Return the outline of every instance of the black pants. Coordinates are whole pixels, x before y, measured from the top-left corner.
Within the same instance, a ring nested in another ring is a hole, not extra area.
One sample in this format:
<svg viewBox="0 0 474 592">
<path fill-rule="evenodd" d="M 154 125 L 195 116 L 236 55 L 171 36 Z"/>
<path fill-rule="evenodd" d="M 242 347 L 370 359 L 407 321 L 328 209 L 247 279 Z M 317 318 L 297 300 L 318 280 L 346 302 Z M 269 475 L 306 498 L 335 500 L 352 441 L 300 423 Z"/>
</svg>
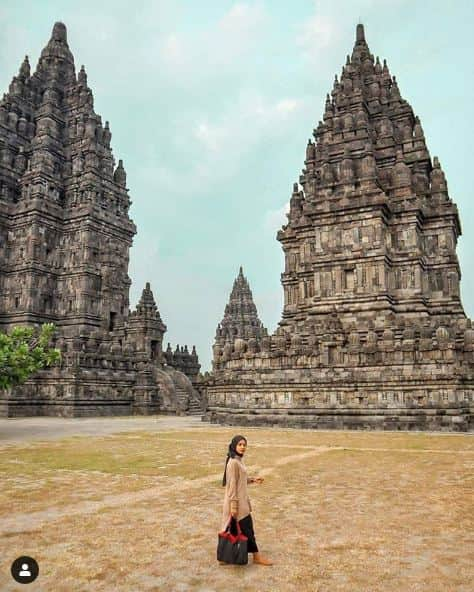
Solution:
<svg viewBox="0 0 474 592">
<path fill-rule="evenodd" d="M 245 517 L 239 521 L 239 525 L 242 532 L 248 539 L 248 552 L 253 553 L 258 552 L 258 548 L 256 543 L 254 531 L 253 526 L 253 522 L 250 514 Z M 234 520 L 232 520 L 231 525 L 231 531 L 233 535 L 237 534 L 236 524 Z"/>
</svg>

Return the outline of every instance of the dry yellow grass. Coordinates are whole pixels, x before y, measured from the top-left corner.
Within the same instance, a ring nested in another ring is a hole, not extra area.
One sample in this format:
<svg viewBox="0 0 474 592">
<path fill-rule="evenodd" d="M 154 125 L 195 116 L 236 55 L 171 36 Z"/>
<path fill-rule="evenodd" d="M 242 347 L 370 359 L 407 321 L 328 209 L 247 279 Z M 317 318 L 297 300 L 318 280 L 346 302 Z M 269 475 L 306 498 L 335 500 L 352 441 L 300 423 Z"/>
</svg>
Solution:
<svg viewBox="0 0 474 592">
<path fill-rule="evenodd" d="M 473 578 L 473 479 L 474 443 L 471 436 L 394 433 L 324 432 L 246 428 L 203 428 L 155 433 L 141 432 L 0 447 L 1 494 L 0 499 L 0 590 L 24 589 L 9 578 L 10 563 L 21 554 L 34 556 L 40 564 L 40 577 L 29 589 L 63 591 L 218 591 L 225 589 L 259 591 L 471 592 Z M 250 472 L 265 476 L 264 484 L 250 487 L 257 541 L 262 551 L 276 561 L 274 566 L 219 567 L 214 559 L 223 493 L 220 485 L 227 442 L 234 433 L 245 433 L 250 443 L 245 460 Z"/>
</svg>

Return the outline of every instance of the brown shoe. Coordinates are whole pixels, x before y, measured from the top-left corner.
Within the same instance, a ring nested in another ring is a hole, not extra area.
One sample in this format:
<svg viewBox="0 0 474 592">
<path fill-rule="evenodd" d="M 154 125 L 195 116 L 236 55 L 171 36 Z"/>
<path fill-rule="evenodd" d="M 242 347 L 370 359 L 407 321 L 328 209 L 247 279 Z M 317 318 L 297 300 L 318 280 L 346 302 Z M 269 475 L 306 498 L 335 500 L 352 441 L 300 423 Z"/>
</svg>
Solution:
<svg viewBox="0 0 474 592">
<path fill-rule="evenodd" d="M 264 557 L 259 553 L 254 553 L 254 556 L 253 563 L 268 566 L 273 565 L 272 561 Z"/>
</svg>

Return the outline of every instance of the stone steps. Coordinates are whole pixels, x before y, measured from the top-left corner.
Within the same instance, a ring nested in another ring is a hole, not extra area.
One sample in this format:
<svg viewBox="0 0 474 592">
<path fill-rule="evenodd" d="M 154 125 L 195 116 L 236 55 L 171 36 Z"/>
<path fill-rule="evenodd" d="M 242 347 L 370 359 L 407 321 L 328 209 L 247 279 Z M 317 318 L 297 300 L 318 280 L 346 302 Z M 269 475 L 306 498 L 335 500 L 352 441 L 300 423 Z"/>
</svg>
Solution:
<svg viewBox="0 0 474 592">
<path fill-rule="evenodd" d="M 202 415 L 203 411 L 199 402 L 197 398 L 190 397 L 186 390 L 177 386 L 176 389 L 176 393 L 177 399 L 181 407 L 186 409 L 186 415 Z"/>
</svg>

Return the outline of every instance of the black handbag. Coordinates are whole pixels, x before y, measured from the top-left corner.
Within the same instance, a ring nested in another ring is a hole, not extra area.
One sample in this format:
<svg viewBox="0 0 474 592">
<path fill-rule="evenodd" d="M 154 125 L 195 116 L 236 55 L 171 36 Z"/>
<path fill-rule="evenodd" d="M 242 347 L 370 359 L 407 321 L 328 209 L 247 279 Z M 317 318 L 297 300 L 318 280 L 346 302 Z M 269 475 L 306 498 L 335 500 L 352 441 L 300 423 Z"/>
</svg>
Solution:
<svg viewBox="0 0 474 592">
<path fill-rule="evenodd" d="M 241 531 L 240 526 L 237 520 L 231 516 L 224 531 L 218 533 L 217 560 L 225 563 L 243 565 L 248 564 L 248 552 L 247 543 L 248 539 Z M 232 534 L 232 522 L 235 521 L 237 534 Z"/>
</svg>

